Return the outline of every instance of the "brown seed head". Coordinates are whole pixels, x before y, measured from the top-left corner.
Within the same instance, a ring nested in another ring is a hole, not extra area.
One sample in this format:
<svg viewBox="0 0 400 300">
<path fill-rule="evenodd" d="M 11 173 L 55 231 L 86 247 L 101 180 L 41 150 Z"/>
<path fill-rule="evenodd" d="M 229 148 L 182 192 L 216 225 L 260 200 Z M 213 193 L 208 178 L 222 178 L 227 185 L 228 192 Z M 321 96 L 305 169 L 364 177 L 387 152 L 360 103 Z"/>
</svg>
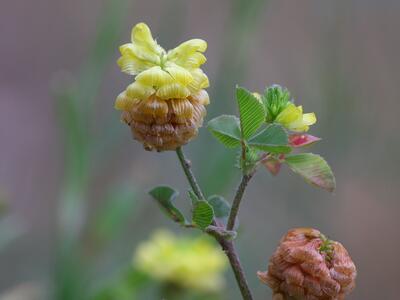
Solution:
<svg viewBox="0 0 400 300">
<path fill-rule="evenodd" d="M 292 299 L 297 300 L 340 300 L 345 299 L 345 296 L 351 292 L 355 285 L 356 269 L 354 264 L 345 248 L 338 242 L 329 240 L 322 234 L 318 230 L 310 228 L 297 228 L 289 231 L 282 239 L 277 249 L 271 258 L 266 272 L 257 272 L 259 279 L 273 290 L 273 300 L 288 300 Z"/>
<path fill-rule="evenodd" d="M 205 105 L 209 104 L 209 98 L 206 90 L 200 90 L 199 92 L 186 98 L 178 99 L 162 99 L 153 94 L 145 100 L 127 101 L 124 91 L 119 98 L 126 103 L 121 117 L 122 121 L 129 125 L 134 138 L 142 143 L 145 149 L 150 151 L 155 150 L 159 151 L 174 150 L 180 146 L 185 144 L 197 135 L 199 126 L 202 126 L 204 116 L 206 115 Z"/>
</svg>

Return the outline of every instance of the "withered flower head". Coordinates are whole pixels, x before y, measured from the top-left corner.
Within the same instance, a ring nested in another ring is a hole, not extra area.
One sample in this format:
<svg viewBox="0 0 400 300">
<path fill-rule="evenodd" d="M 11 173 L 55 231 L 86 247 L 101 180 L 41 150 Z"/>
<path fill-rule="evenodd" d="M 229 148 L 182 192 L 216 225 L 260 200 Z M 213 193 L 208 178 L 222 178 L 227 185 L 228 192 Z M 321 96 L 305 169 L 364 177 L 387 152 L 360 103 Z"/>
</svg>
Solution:
<svg viewBox="0 0 400 300">
<path fill-rule="evenodd" d="M 209 104 L 209 98 L 207 93 L 204 89 L 210 85 L 207 77 L 200 67 L 207 60 L 203 54 L 207 47 L 207 43 L 200 39 L 192 39 L 167 52 L 154 40 L 150 31 L 146 24 L 140 23 L 132 28 L 131 43 L 125 44 L 120 47 L 121 56 L 117 62 L 122 71 L 131 75 L 135 75 L 135 80 L 116 99 L 115 108 L 122 111 L 122 121 L 129 125 L 135 138 L 143 144 L 146 150 L 155 150 L 160 151 L 173 150 L 184 144 L 197 135 L 198 128 L 202 125 L 203 119 L 206 113 L 205 105 Z"/>
<path fill-rule="evenodd" d="M 356 268 L 346 249 L 338 242 L 329 240 L 322 234 L 318 230 L 310 228 L 297 228 L 289 231 L 282 239 L 277 249 L 271 258 L 266 272 L 257 272 L 259 279 L 273 290 L 273 300 L 287 300 L 291 299 L 300 300 L 340 300 L 345 299 L 345 296 L 351 292 L 355 285 L 356 272 Z"/>
</svg>

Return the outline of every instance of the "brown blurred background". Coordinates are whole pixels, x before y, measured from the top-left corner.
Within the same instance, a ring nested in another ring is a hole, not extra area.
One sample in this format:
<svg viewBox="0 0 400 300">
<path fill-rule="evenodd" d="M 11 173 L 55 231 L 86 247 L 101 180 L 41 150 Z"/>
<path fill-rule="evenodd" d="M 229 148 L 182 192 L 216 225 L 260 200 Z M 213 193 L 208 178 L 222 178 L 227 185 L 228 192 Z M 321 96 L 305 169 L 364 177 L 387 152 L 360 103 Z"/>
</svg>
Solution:
<svg viewBox="0 0 400 300">
<path fill-rule="evenodd" d="M 158 183 L 174 185 L 184 194 L 187 187 L 174 153 L 149 153 L 131 139 L 128 128 L 119 122 L 119 114 L 113 108 L 114 98 L 132 79 L 120 72 L 115 62 L 119 55 L 118 46 L 129 40 L 131 27 L 142 20 L 148 24 L 161 45 L 170 48 L 192 37 L 202 38 L 208 41 L 207 62 L 204 68 L 210 79 L 211 104 L 208 110 L 208 119 L 223 113 L 235 113 L 234 87 L 237 83 L 255 91 L 262 91 L 266 85 L 278 83 L 287 87 L 307 111 L 315 111 L 319 120 L 310 132 L 324 139 L 310 151 L 322 154 L 331 164 L 337 179 L 337 191 L 332 195 L 308 186 L 286 169 L 276 179 L 261 171 L 248 189 L 241 211 L 241 228 L 238 244 L 248 277 L 257 299 L 269 299 L 269 289 L 258 282 L 255 271 L 264 269 L 280 237 L 290 228 L 297 226 L 313 226 L 346 245 L 358 268 L 358 286 L 348 299 L 398 299 L 399 237 L 399 140 L 400 34 L 400 2 L 393 0 L 316 1 L 262 0 L 189 1 L 185 0 L 109 1 L 2 0 L 0 8 L 0 199 L 7 207 L 0 222 L 0 294 L 24 283 L 45 291 L 48 299 L 81 299 L 68 290 L 69 285 L 94 285 L 122 264 L 129 262 L 135 245 L 157 227 L 164 226 L 177 231 L 183 231 L 165 218 L 145 192 Z M 221 193 L 230 199 L 239 174 L 233 166 L 234 153 L 228 154 L 203 128 L 198 138 L 186 147 L 195 171 L 208 194 Z M 232 275 L 228 272 L 228 299 L 240 299 Z M 116 213 L 112 216 L 104 215 L 109 209 Z"/>
</svg>

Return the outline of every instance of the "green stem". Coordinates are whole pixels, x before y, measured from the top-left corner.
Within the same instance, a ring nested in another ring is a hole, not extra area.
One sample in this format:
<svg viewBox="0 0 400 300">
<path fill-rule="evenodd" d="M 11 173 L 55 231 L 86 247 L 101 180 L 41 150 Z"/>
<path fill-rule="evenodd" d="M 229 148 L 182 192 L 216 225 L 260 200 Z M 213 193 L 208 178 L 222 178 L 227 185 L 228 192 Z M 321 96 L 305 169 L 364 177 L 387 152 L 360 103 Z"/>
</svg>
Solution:
<svg viewBox="0 0 400 300">
<path fill-rule="evenodd" d="M 244 192 L 249 182 L 253 176 L 254 172 L 249 174 L 243 174 L 241 182 L 239 186 L 238 186 L 236 194 L 234 199 L 232 205 L 226 229 L 229 231 L 233 230 L 235 226 L 235 222 L 239 211 L 240 204 L 244 194 Z"/>
<path fill-rule="evenodd" d="M 228 240 L 223 237 L 219 235 L 214 235 L 216 239 L 221 246 L 228 258 L 236 279 L 238 285 L 244 300 L 253 300 L 253 297 L 249 288 L 248 283 L 245 276 L 244 271 L 241 265 L 238 254 L 235 248 L 233 241 Z M 176 148 L 176 152 L 188 181 L 193 191 L 199 199 L 205 199 L 204 195 L 201 190 L 199 185 L 191 169 L 191 164 L 189 160 L 185 156 L 181 147 Z M 215 220 L 213 220 L 212 225 L 215 226 L 216 224 Z"/>
<path fill-rule="evenodd" d="M 188 180 L 191 187 L 196 196 L 200 199 L 205 200 L 205 198 L 195 177 L 191 170 L 191 163 L 185 156 L 183 152 L 182 147 L 177 147 L 176 152 L 182 167 Z"/>
</svg>

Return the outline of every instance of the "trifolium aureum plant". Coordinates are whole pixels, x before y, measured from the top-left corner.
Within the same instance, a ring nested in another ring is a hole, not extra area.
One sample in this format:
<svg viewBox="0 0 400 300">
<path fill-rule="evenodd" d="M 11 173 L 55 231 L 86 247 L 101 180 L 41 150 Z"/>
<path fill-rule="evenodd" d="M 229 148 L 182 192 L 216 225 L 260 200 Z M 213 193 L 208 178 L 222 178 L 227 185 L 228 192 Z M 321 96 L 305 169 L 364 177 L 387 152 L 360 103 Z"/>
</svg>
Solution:
<svg viewBox="0 0 400 300">
<path fill-rule="evenodd" d="M 287 89 L 278 85 L 271 85 L 261 92 L 252 92 L 243 87 L 236 86 L 236 100 L 220 99 L 218 101 L 237 101 L 238 115 L 222 115 L 209 121 L 207 127 L 210 132 L 223 147 L 238 149 L 237 161 L 231 163 L 238 166 L 242 174 L 234 199 L 230 202 L 219 195 L 204 195 L 191 169 L 191 163 L 184 154 L 182 147 L 196 137 L 206 115 L 206 106 L 211 103 L 206 89 L 209 85 L 209 79 L 200 67 L 207 61 L 204 54 L 208 45 L 203 39 L 191 39 L 168 51 L 158 45 L 146 23 L 139 23 L 133 27 L 130 42 L 120 46 L 121 57 L 117 60 L 121 71 L 132 76 L 132 82 L 116 98 L 115 109 L 122 111 L 121 120 L 130 127 L 134 139 L 143 144 L 145 151 L 175 151 L 191 189 L 186 196 L 192 204 L 191 216 L 185 216 L 173 201 L 180 195 L 176 190 L 168 186 L 157 186 L 149 192 L 169 218 L 183 227 L 198 229 L 214 237 L 221 246 L 229 261 L 243 299 L 254 299 L 234 244 L 239 208 L 247 185 L 259 169 L 278 175 L 282 165 L 286 165 L 308 183 L 331 192 L 335 189 L 335 178 L 327 162 L 320 155 L 300 151 L 321 139 L 306 133 L 317 121 L 315 113 L 305 113 L 302 106 L 295 101 Z M 289 231 L 272 257 L 267 271 L 258 273 L 260 280 L 272 289 L 274 299 L 343 299 L 354 288 L 356 269 L 348 253 L 340 243 L 329 240 L 317 230 L 310 228 L 297 228 Z"/>
</svg>

